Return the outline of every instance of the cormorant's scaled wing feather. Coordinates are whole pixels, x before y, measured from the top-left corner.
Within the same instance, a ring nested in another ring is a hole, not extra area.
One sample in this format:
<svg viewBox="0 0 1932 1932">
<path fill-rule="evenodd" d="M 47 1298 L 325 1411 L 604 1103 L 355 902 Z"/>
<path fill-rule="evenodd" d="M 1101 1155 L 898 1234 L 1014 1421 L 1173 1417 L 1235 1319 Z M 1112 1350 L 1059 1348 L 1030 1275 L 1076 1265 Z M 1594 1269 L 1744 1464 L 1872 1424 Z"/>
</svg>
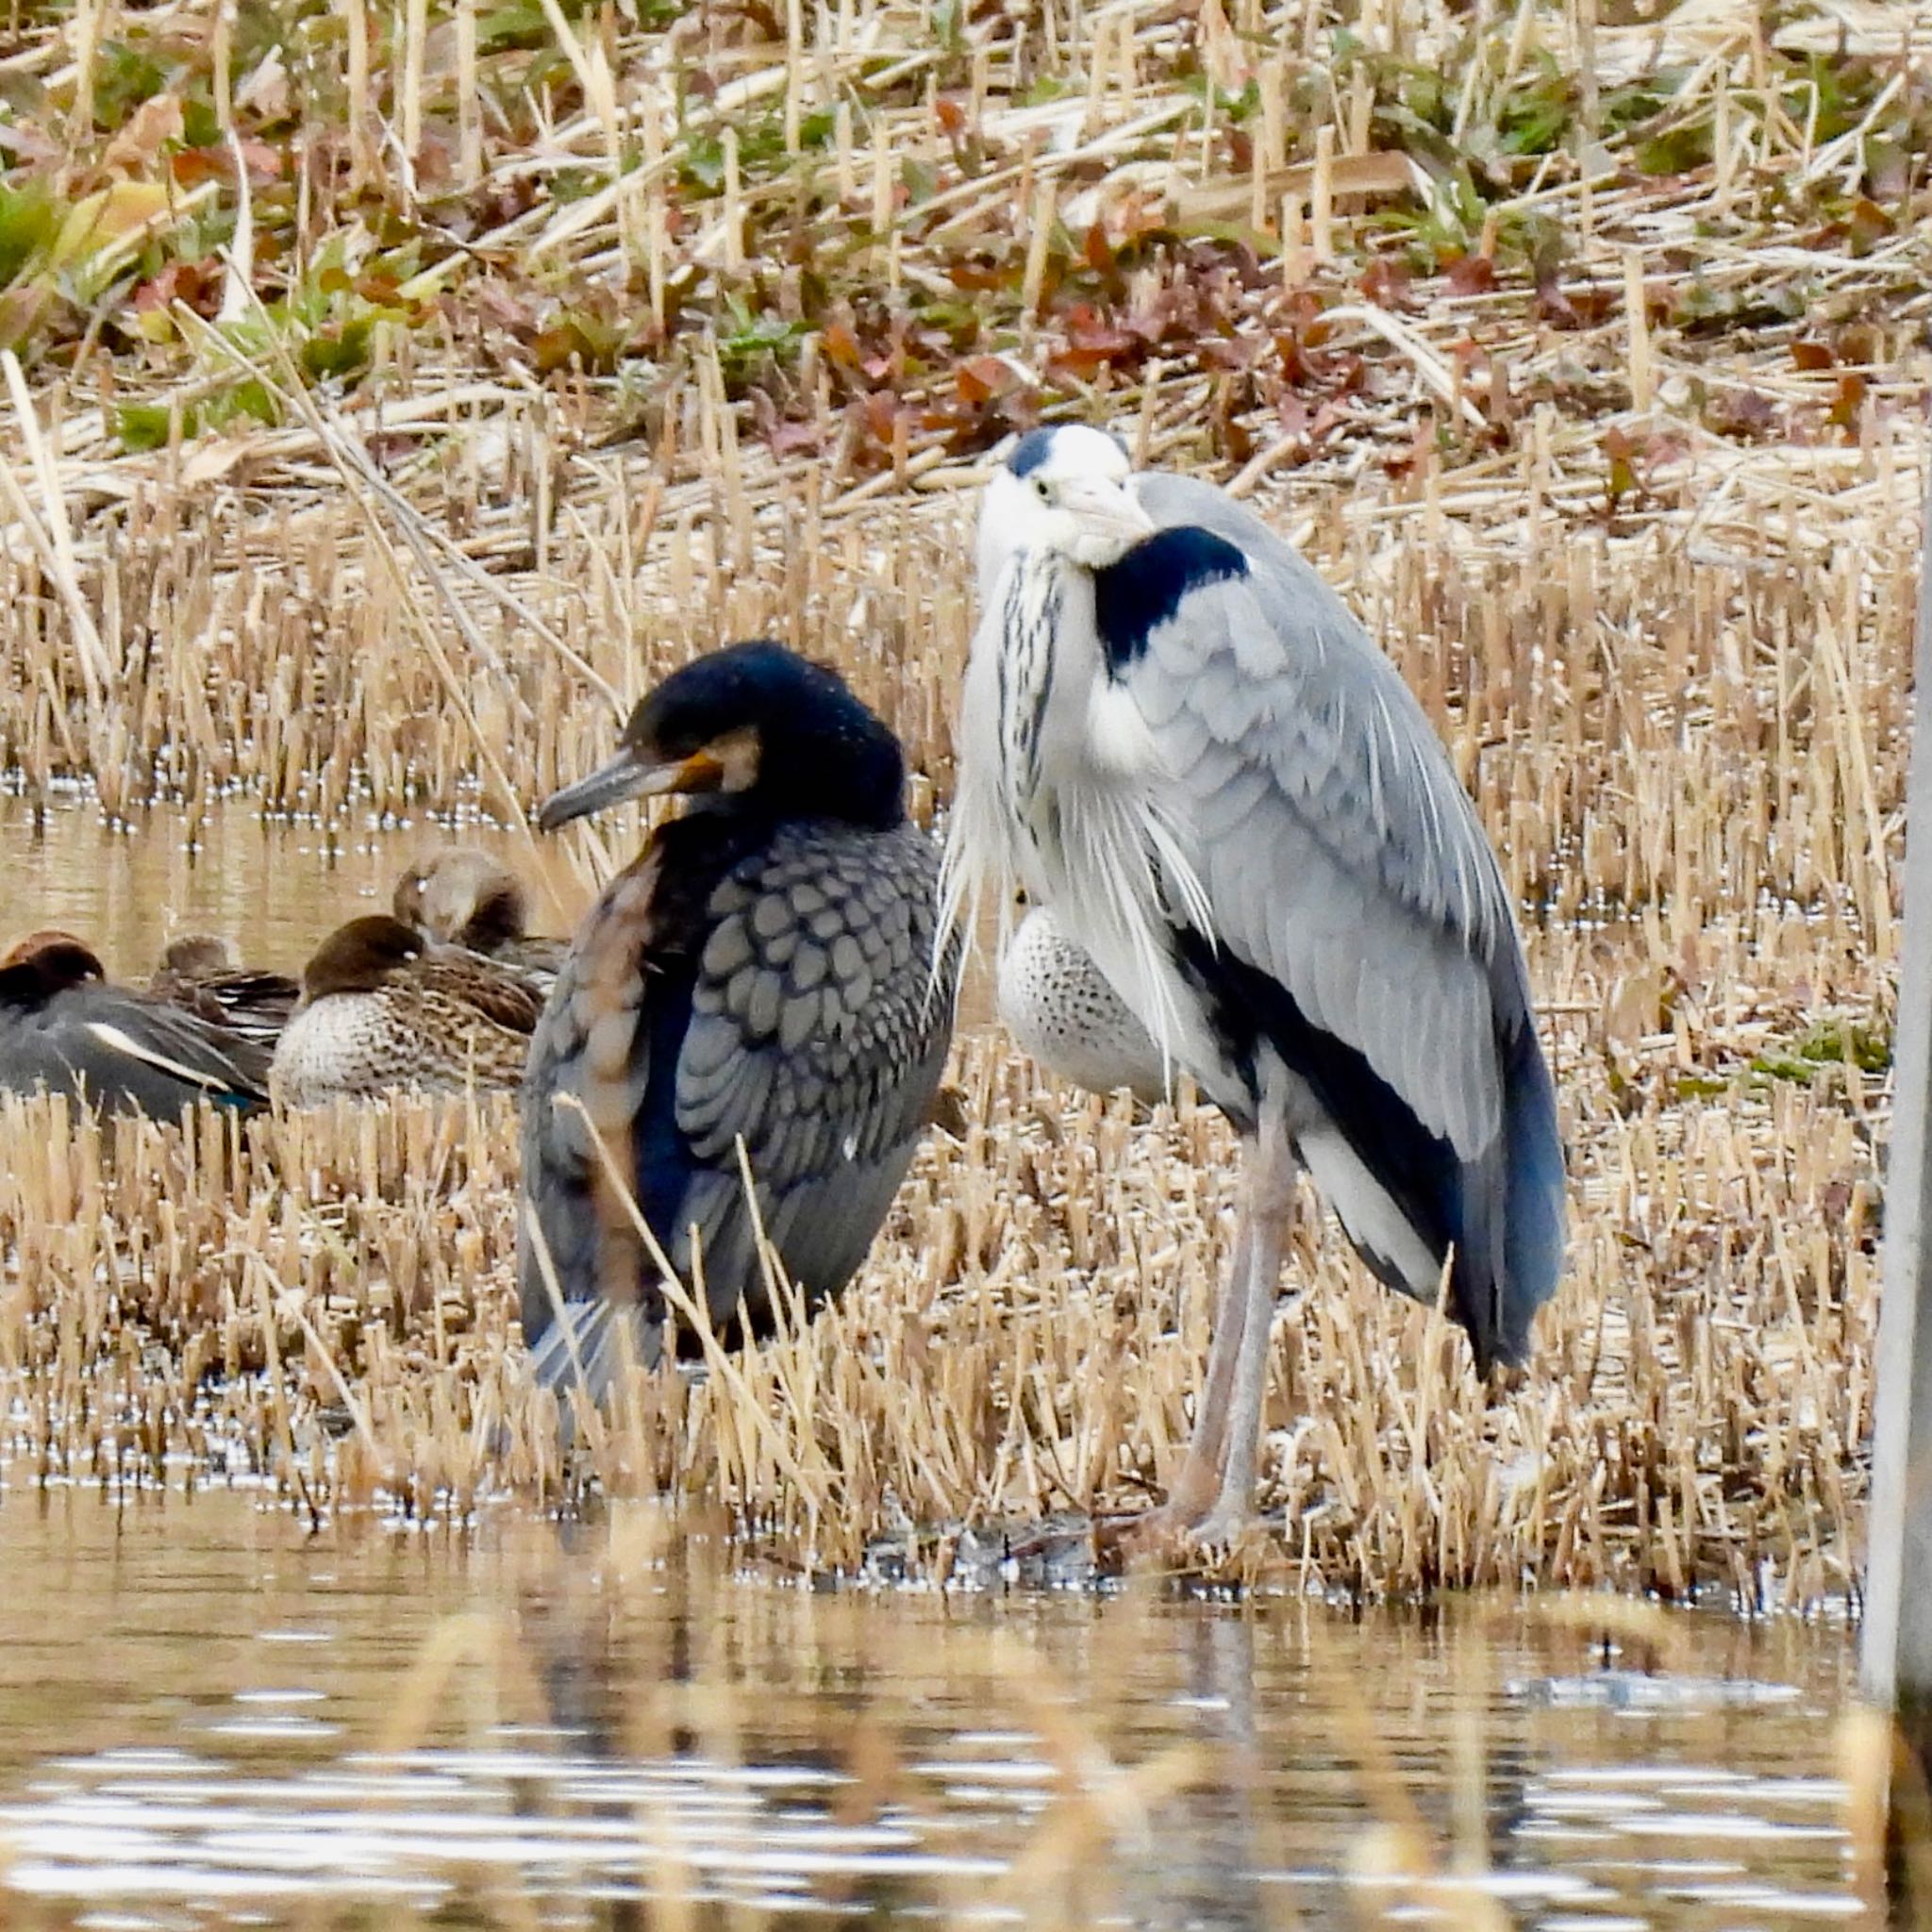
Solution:
<svg viewBox="0 0 1932 1932">
<path fill-rule="evenodd" d="M 732 1305 L 738 1280 L 755 1304 L 762 1293 L 756 1231 L 743 1192 L 736 1147 L 741 1140 L 758 1190 L 764 1230 L 810 1302 L 838 1291 L 862 1262 L 928 1119 L 951 1030 L 951 968 L 939 996 L 931 992 L 936 909 L 936 851 L 925 834 L 908 824 L 887 834 L 807 823 L 784 829 L 766 851 L 741 865 L 717 890 L 676 1072 L 675 1124 L 698 1169 L 689 1199 L 704 1238 L 705 1271 L 714 1307 Z"/>
</svg>

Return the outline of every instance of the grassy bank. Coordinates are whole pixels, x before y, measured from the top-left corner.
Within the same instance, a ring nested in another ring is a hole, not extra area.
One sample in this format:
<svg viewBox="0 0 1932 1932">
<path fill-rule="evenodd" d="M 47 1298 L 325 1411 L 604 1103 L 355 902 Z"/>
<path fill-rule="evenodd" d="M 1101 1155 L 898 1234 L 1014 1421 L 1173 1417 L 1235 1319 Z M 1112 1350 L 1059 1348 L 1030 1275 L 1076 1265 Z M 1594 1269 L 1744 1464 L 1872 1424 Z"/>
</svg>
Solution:
<svg viewBox="0 0 1932 1932">
<path fill-rule="evenodd" d="M 1342 589 L 1440 723 L 1523 897 L 1565 1108 L 1577 1204 L 1573 1272 L 1525 1385 L 1486 1408 L 1446 1339 L 1365 1284 L 1334 1232 L 1308 1222 L 1277 1344 L 1264 1501 L 1287 1513 L 1235 1566 L 1366 1589 L 1527 1577 L 1810 1598 L 1845 1588 L 1862 1492 L 1876 1231 L 1931 272 L 1932 29 L 1916 8 L 1434 6 L 562 9 L 27 7 L 1 72 L 0 333 L 11 406 L 0 422 L 0 758 L 30 787 L 88 774 L 111 816 L 241 791 L 266 809 L 345 821 L 482 798 L 509 822 L 608 745 L 610 710 L 695 647 L 765 627 L 841 663 L 903 732 L 929 798 L 950 790 L 949 716 L 971 623 L 964 565 L 975 460 L 1007 429 L 1061 416 L 1114 421 L 1150 461 L 1206 470 L 1252 496 Z M 389 1493 L 421 1507 L 556 1483 L 515 1374 L 503 1130 L 408 1109 L 184 1150 L 124 1126 L 75 1173 L 17 1112 L 0 1117 L 1 1352 L 24 1370 L 14 1464 L 100 1474 L 233 1440 L 316 1507 Z M 811 1333 L 661 1403 L 626 1457 L 636 1482 L 724 1496 L 787 1561 L 846 1562 L 889 1529 L 1139 1502 L 1181 1442 L 1230 1209 L 1225 1132 L 1211 1114 L 1103 1119 L 983 1039 L 961 1049 L 971 1134 L 927 1149 L 865 1284 Z"/>
</svg>

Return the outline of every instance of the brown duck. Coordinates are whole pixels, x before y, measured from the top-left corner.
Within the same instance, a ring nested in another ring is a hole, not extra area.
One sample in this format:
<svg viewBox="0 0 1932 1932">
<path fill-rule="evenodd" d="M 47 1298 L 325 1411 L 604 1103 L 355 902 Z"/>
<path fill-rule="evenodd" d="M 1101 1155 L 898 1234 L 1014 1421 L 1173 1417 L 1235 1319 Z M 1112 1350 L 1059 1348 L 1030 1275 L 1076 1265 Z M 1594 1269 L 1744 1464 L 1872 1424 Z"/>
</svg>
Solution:
<svg viewBox="0 0 1932 1932">
<path fill-rule="evenodd" d="M 466 949 L 535 977 L 546 992 L 566 950 L 566 941 L 528 934 L 528 900 L 523 882 L 495 858 L 475 848 L 452 848 L 403 874 L 395 888 L 391 910 L 398 921 L 442 943 Z"/>
<path fill-rule="evenodd" d="M 299 1108 L 408 1088 L 436 1091 L 513 1088 L 518 1084 L 541 1003 L 525 979 L 470 953 L 437 946 L 389 915 L 364 915 L 340 927 L 324 941 L 304 969 L 301 1003 L 276 1045 L 270 1083 L 278 1099 Z"/>
<path fill-rule="evenodd" d="M 225 1027 L 271 1050 L 300 999 L 300 983 L 284 974 L 240 967 L 227 941 L 211 935 L 190 935 L 175 939 L 165 949 L 146 989 L 150 994 L 180 1008 L 208 1024 Z"/>
</svg>

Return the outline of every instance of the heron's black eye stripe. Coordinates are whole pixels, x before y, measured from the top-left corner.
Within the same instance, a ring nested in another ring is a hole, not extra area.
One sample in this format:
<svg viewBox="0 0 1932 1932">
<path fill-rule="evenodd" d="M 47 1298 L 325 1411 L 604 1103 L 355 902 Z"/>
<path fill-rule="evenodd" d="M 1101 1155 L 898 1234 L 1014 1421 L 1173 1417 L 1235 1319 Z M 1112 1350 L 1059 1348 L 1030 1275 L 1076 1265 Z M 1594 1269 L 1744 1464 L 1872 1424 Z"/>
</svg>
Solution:
<svg viewBox="0 0 1932 1932">
<path fill-rule="evenodd" d="M 1008 458 L 1008 467 L 1016 475 L 1024 477 L 1044 461 L 1050 451 L 1055 432 L 1051 426 L 1034 429 L 1021 438 Z"/>
</svg>

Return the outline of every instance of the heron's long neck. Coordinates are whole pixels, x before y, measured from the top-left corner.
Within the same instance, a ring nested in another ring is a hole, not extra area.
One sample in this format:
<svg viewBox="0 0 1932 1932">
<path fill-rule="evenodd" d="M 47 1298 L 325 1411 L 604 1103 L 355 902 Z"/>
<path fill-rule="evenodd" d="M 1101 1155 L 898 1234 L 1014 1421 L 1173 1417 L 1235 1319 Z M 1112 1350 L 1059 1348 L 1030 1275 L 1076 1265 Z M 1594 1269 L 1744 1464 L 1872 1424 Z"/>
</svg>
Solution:
<svg viewBox="0 0 1932 1932">
<path fill-rule="evenodd" d="M 997 669 L 997 744 L 1006 848 L 1012 868 L 1036 900 L 1053 906 L 1065 929 L 1158 1041 L 1164 1059 L 1192 1065 L 1199 1057 L 1184 1031 L 1174 973 L 1169 886 L 1178 901 L 1203 901 L 1191 858 L 1162 814 L 1156 765 L 1128 749 L 1146 731 L 1125 692 L 1113 690 L 1096 622 L 1092 574 L 1053 553 L 1024 552 L 1004 578 Z M 1111 704 L 1127 708 L 1117 721 L 1106 708 Z"/>
<path fill-rule="evenodd" d="M 1007 577 L 1003 608 L 1003 629 L 998 658 L 998 734 L 1001 783 L 1013 823 L 1036 832 L 1038 816 L 1051 808 L 1042 782 L 1041 750 L 1055 678 L 1056 636 L 1067 600 L 1069 565 L 1052 553 L 1022 552 Z"/>
</svg>

